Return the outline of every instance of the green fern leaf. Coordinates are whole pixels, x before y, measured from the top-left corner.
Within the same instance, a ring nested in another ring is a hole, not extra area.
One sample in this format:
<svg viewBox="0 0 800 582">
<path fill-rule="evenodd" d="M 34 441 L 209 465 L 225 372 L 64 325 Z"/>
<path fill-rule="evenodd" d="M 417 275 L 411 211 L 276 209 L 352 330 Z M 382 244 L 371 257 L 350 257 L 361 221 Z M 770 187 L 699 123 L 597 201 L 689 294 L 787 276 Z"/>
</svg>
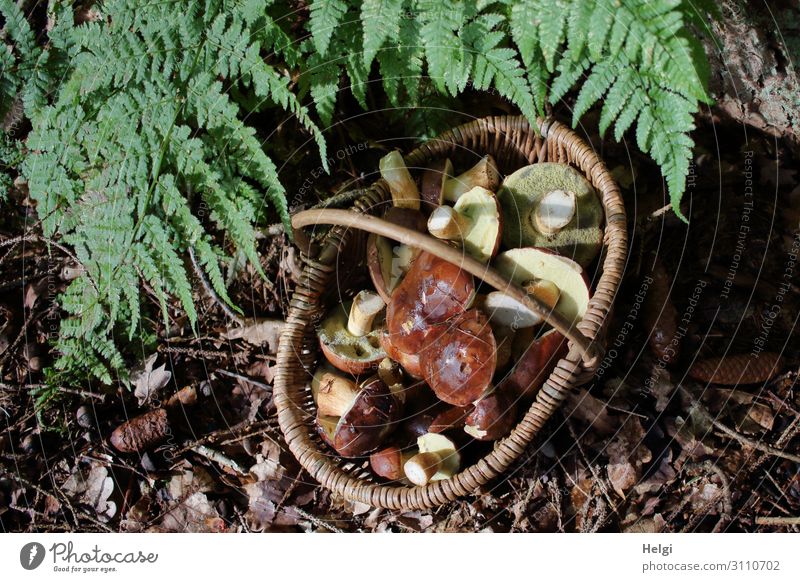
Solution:
<svg viewBox="0 0 800 582">
<path fill-rule="evenodd" d="M 313 42 L 316 49 L 320 55 L 325 56 L 328 51 L 332 37 L 336 28 L 342 20 L 348 9 L 346 0 L 312 0 L 310 7 L 310 28 Z"/>
</svg>

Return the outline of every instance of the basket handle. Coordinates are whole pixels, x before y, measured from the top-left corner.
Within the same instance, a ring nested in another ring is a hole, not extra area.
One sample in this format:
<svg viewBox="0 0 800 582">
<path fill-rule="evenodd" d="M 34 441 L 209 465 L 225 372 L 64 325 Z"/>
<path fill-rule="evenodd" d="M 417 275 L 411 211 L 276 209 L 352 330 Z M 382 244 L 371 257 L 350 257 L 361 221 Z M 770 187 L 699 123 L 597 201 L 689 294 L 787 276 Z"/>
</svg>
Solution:
<svg viewBox="0 0 800 582">
<path fill-rule="evenodd" d="M 599 362 L 598 350 L 592 339 L 586 336 L 568 322 L 564 316 L 552 309 L 537 298 L 530 296 L 516 284 L 494 269 L 429 235 L 403 227 L 371 215 L 355 211 L 334 209 L 310 209 L 295 214 L 292 218 L 292 227 L 296 230 L 306 226 L 327 224 L 362 230 L 379 235 L 430 253 L 446 261 L 457 265 L 496 289 L 502 291 L 540 316 L 546 322 L 563 334 L 577 349 L 586 367 L 592 370 Z"/>
</svg>

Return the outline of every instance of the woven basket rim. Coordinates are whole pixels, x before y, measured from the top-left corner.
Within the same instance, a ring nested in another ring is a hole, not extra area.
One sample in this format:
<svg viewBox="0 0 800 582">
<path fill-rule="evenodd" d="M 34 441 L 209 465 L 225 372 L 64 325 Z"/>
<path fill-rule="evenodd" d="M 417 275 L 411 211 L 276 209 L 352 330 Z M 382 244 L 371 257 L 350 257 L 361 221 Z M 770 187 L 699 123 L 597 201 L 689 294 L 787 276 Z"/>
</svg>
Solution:
<svg viewBox="0 0 800 582">
<path fill-rule="evenodd" d="M 307 472 L 323 486 L 349 499 L 382 508 L 408 510 L 434 507 L 467 495 L 501 474 L 518 458 L 574 387 L 586 382 L 595 372 L 583 364 L 579 352 L 573 345 L 538 392 L 534 402 L 512 432 L 476 463 L 467 467 L 450 479 L 419 486 L 374 482 L 351 472 L 358 466 L 348 460 L 340 460 L 313 439 L 309 412 L 299 400 L 299 386 L 307 385 L 311 374 L 306 368 L 315 359 L 311 353 L 301 353 L 319 304 L 320 293 L 334 269 L 338 250 L 351 233 L 335 226 L 326 235 L 314 256 L 301 255 L 304 265 L 302 277 L 293 294 L 285 327 L 280 338 L 273 391 L 279 423 L 290 450 Z M 582 172 L 598 192 L 605 211 L 604 256 L 599 279 L 584 317 L 577 327 L 587 338 L 601 340 L 627 259 L 627 235 L 625 210 L 619 189 L 605 165 L 592 148 L 573 131 L 556 120 L 537 120 L 539 136 L 523 116 L 502 116 L 477 119 L 458 126 L 424 143 L 405 156 L 408 165 L 421 165 L 443 155 L 440 149 L 463 148 L 480 153 L 496 152 L 521 158 L 523 164 L 544 161 L 568 162 Z M 368 187 L 354 205 L 358 211 L 367 212 L 389 197 L 388 186 L 380 179 Z"/>
</svg>

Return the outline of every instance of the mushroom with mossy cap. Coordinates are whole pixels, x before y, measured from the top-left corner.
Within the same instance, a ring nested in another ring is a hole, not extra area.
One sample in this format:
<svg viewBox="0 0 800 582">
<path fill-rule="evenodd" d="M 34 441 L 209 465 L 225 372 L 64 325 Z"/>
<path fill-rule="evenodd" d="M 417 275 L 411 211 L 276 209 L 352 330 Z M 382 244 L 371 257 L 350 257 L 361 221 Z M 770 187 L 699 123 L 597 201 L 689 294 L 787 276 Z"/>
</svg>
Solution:
<svg viewBox="0 0 800 582">
<path fill-rule="evenodd" d="M 402 156 L 399 151 L 394 150 L 379 160 L 379 167 L 381 176 L 386 182 L 389 188 L 394 206 L 400 208 L 407 208 L 416 210 L 420 210 L 420 196 L 415 182 L 406 166 Z"/>
<path fill-rule="evenodd" d="M 586 265 L 593 260 L 601 248 L 603 239 L 603 209 L 595 190 L 581 173 L 567 164 L 544 162 L 523 167 L 506 178 L 497 194 L 506 220 L 502 239 L 506 246 L 512 248 L 531 246 L 550 249 L 573 259 L 581 265 Z"/>
<path fill-rule="evenodd" d="M 409 268 L 419 251 L 411 246 L 397 243 L 391 240 L 373 233 L 367 238 L 367 264 L 370 276 L 377 292 L 388 304 L 392 292 Z M 386 209 L 383 218 L 391 223 L 420 232 L 426 232 L 427 228 L 426 219 L 419 210 L 392 206 Z"/>
<path fill-rule="evenodd" d="M 414 262 L 405 277 L 393 292 L 387 309 L 386 326 L 388 333 L 386 340 L 392 344 L 396 350 L 409 354 L 419 354 L 425 337 L 432 325 L 445 321 L 456 315 L 464 312 L 474 296 L 474 284 L 472 276 L 458 266 L 427 252 L 422 252 Z"/>
<path fill-rule="evenodd" d="M 424 377 L 436 396 L 443 401 L 456 406 L 467 406 L 476 400 L 483 394 L 490 384 L 496 368 L 496 345 L 492 330 L 485 315 L 478 310 L 472 309 L 439 325 L 436 330 L 431 332 L 420 355 L 420 360 Z"/>
<path fill-rule="evenodd" d="M 439 159 L 430 164 L 424 171 L 421 178 L 421 190 L 420 192 L 423 212 L 428 213 L 432 210 L 444 204 L 444 193 L 445 185 L 451 177 L 453 173 L 453 165 L 449 159 Z"/>
<path fill-rule="evenodd" d="M 504 392 L 493 389 L 475 402 L 472 412 L 466 417 L 464 431 L 477 440 L 486 441 L 497 440 L 506 436 L 511 432 L 516 420 L 516 402 Z"/>
<path fill-rule="evenodd" d="M 486 155 L 477 163 L 472 167 L 460 175 L 447 179 L 442 186 L 441 199 L 448 202 L 455 203 L 465 193 L 476 187 L 480 187 L 495 192 L 500 185 L 500 174 L 494 159 L 491 155 Z"/>
<path fill-rule="evenodd" d="M 481 261 L 486 262 L 494 256 L 499 248 L 501 240 L 501 212 L 496 198 L 492 192 L 477 185 L 460 196 L 453 207 L 441 206 L 433 210 L 427 222 L 428 231 L 437 238 L 459 242 L 470 255 Z"/>
<path fill-rule="evenodd" d="M 324 375 L 317 396 L 318 407 L 317 416 L 317 427 L 322 439 L 344 457 L 355 457 L 364 455 L 378 448 L 395 426 L 401 416 L 401 407 L 396 397 L 388 387 L 376 376 L 367 379 L 359 387 L 345 377 L 333 382 Z"/>
<path fill-rule="evenodd" d="M 379 330 L 372 329 L 377 316 L 383 311 L 385 304 L 379 295 L 366 290 L 359 293 L 353 300 L 336 307 L 321 324 L 318 333 L 321 348 L 327 360 L 338 369 L 356 375 L 361 374 L 377 366 L 386 355 L 380 344 Z"/>
<path fill-rule="evenodd" d="M 433 481 L 448 479 L 452 477 L 459 471 L 461 460 L 454 442 L 444 435 L 436 433 L 429 433 L 419 437 L 417 442 L 419 453 L 407 460 L 404 465 L 404 473 L 407 479 L 412 483 L 419 486 L 423 486 Z"/>
<path fill-rule="evenodd" d="M 535 294 L 546 303 L 556 296 L 550 284 L 542 285 L 543 280 L 557 286 L 558 292 L 554 310 L 558 312 L 570 323 L 577 323 L 584 315 L 588 306 L 590 295 L 589 285 L 582 267 L 575 261 L 544 249 L 529 247 L 509 250 L 498 255 L 494 264 L 498 271 L 519 285 L 526 286 L 530 293 Z M 516 314 L 520 322 L 540 321 L 540 316 L 508 297 L 506 303 L 509 315 Z M 538 291 L 535 286 L 538 281 Z"/>
</svg>

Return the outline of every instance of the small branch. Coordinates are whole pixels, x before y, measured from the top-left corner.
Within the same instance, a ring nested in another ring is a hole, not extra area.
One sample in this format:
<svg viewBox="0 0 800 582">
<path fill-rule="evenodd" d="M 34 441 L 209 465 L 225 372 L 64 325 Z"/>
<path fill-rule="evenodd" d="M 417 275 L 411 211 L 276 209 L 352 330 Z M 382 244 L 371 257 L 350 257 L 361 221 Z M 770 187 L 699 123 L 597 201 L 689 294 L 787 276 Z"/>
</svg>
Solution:
<svg viewBox="0 0 800 582">
<path fill-rule="evenodd" d="M 36 384 L 16 385 L 0 382 L 0 390 L 8 392 L 29 392 L 38 389 L 53 389 L 63 393 L 94 399 L 102 401 L 105 400 L 105 395 L 82 390 L 68 388 L 60 386 L 52 386 L 44 384 Z"/>
<path fill-rule="evenodd" d="M 236 462 L 220 452 L 203 445 L 197 445 L 190 450 L 214 462 L 230 469 L 241 476 L 245 476 L 249 473 Z"/>
<path fill-rule="evenodd" d="M 710 415 L 704 406 L 694 399 L 692 395 L 682 386 L 678 385 L 678 389 L 688 398 L 692 406 L 706 419 L 716 428 L 729 437 L 749 447 L 771 455 L 789 460 L 800 464 L 800 456 L 766 445 L 748 438 L 723 424 Z"/>
<path fill-rule="evenodd" d="M 800 525 L 800 517 L 756 517 L 754 522 L 758 525 L 778 525 L 785 526 L 796 525 Z"/>
</svg>

